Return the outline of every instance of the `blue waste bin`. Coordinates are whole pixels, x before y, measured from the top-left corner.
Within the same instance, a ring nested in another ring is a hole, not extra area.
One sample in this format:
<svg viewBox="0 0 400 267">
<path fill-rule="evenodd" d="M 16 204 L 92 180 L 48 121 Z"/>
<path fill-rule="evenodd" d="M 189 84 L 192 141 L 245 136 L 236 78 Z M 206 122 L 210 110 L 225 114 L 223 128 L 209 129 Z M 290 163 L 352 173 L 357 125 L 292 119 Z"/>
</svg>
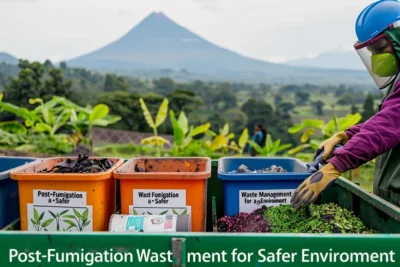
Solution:
<svg viewBox="0 0 400 267">
<path fill-rule="evenodd" d="M 18 185 L 18 181 L 10 179 L 10 173 L 19 167 L 28 163 L 32 162 L 36 160 L 36 158 L 16 157 L 0 157 L 0 229 L 2 229 L 13 221 L 19 218 L 19 202 Z"/>
<path fill-rule="evenodd" d="M 307 165 L 296 158 L 278 157 L 263 158 L 261 157 L 242 158 L 234 157 L 225 157 L 219 159 L 218 166 L 218 178 L 224 181 L 224 198 L 225 204 L 224 211 L 226 216 L 231 216 L 243 212 L 249 213 L 256 209 L 260 208 L 264 205 L 268 207 L 273 206 L 290 204 L 290 199 L 295 189 L 307 178 L 312 174 L 307 171 Z M 236 171 L 242 164 L 247 166 L 251 170 L 258 170 L 267 168 L 274 165 L 283 167 L 288 172 L 270 173 L 230 173 Z"/>
</svg>

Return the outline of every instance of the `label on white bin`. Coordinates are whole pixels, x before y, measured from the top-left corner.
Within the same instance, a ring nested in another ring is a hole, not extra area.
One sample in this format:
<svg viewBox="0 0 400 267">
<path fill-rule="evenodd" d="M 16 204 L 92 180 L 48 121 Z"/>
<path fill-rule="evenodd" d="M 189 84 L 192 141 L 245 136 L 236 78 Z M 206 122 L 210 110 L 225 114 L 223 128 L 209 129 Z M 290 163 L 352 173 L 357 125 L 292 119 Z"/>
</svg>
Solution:
<svg viewBox="0 0 400 267">
<path fill-rule="evenodd" d="M 86 192 L 85 192 L 50 190 L 33 190 L 33 203 L 27 203 L 27 215 L 28 231 L 57 231 L 80 232 L 89 232 L 93 231 L 93 211 L 92 206 L 88 206 L 87 203 Z"/>
<path fill-rule="evenodd" d="M 134 189 L 133 192 L 133 200 L 134 206 L 139 207 L 186 207 L 186 190 L 167 190 L 169 189 L 161 190 Z"/>
<path fill-rule="evenodd" d="M 276 189 L 272 190 L 243 190 L 239 191 L 239 212 L 251 213 L 256 209 L 260 208 L 263 206 L 269 207 L 273 206 L 286 205 L 290 204 L 290 200 L 295 189 Z"/>
</svg>

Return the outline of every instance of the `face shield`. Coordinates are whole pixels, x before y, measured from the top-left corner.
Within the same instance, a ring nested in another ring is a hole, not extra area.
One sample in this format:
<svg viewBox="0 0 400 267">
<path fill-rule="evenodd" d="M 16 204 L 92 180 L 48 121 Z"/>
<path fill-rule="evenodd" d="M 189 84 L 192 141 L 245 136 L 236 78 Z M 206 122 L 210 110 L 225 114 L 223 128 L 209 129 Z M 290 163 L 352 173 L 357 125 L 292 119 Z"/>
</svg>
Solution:
<svg viewBox="0 0 400 267">
<path fill-rule="evenodd" d="M 362 43 L 357 42 L 354 46 L 356 50 L 368 71 L 379 89 L 383 89 L 390 85 L 395 79 L 400 70 L 400 66 L 398 58 L 395 50 L 389 37 L 385 32 L 372 39 L 366 42 Z"/>
</svg>

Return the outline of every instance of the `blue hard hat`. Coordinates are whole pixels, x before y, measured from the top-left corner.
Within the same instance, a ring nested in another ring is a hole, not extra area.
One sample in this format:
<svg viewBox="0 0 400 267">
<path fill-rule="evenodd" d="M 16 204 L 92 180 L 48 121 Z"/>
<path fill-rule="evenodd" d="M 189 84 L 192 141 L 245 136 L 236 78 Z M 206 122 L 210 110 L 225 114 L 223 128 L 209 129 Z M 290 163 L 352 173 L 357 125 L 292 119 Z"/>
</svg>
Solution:
<svg viewBox="0 0 400 267">
<path fill-rule="evenodd" d="M 357 19 L 356 24 L 356 32 L 358 39 L 358 41 L 362 43 L 371 39 L 377 36 L 383 31 L 389 27 L 389 25 L 395 22 L 400 19 L 400 2 L 396 0 L 382 0 L 374 3 L 365 8 L 360 14 Z"/>
</svg>

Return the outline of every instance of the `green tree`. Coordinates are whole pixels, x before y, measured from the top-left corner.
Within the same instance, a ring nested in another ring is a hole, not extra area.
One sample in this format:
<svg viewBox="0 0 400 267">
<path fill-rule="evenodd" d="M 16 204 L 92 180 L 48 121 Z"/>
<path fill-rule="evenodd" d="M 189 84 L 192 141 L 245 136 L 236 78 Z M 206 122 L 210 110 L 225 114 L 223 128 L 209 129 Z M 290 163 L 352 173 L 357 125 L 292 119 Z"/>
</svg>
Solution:
<svg viewBox="0 0 400 267">
<path fill-rule="evenodd" d="M 62 70 L 54 68 L 49 68 L 47 73 L 43 64 L 36 62 L 31 63 L 26 60 L 20 60 L 18 66 L 20 70 L 18 76 L 12 80 L 12 82 L 4 89 L 4 101 L 23 107 L 31 107 L 27 100 L 31 98 L 40 98 L 46 101 L 50 100 L 54 95 L 70 98 L 71 96 L 71 81 L 64 81 Z"/>
<path fill-rule="evenodd" d="M 248 119 L 247 114 L 242 111 L 239 109 L 234 108 L 226 111 L 222 114 L 222 118 L 224 118 L 226 123 L 227 123 L 232 126 L 231 127 L 231 131 L 234 133 L 239 135 L 243 130 L 243 129 L 247 127 Z"/>
<path fill-rule="evenodd" d="M 51 61 L 50 60 L 46 60 L 44 63 L 44 67 L 46 71 L 48 71 L 53 68 L 54 68 L 54 67 Z"/>
<path fill-rule="evenodd" d="M 125 78 L 112 74 L 106 74 L 104 86 L 104 90 L 105 92 L 122 91 L 128 91 L 129 87 L 129 86 L 124 79 Z"/>
<path fill-rule="evenodd" d="M 63 75 L 63 73 L 61 69 L 50 68 L 48 73 L 49 77 L 44 83 L 44 87 L 43 98 L 45 100 L 49 100 L 54 96 L 65 96 L 71 99 L 72 98 L 73 100 L 73 94 L 71 90 L 72 82 L 70 81 L 65 81 Z"/>
<path fill-rule="evenodd" d="M 287 85 L 280 88 L 280 92 L 284 94 L 293 93 L 297 92 L 301 90 L 301 87 L 298 85 Z"/>
<path fill-rule="evenodd" d="M 67 68 L 67 66 L 66 61 L 65 63 L 64 61 L 60 63 L 60 67 L 62 70 L 66 70 Z"/>
<path fill-rule="evenodd" d="M 155 86 L 155 90 L 158 94 L 165 95 L 169 94 L 170 93 L 174 90 L 175 86 L 175 82 L 170 78 L 166 77 L 161 77 L 163 78 L 153 80 L 154 86 Z"/>
<path fill-rule="evenodd" d="M 260 91 L 265 95 L 271 92 L 272 87 L 270 86 L 272 85 L 263 84 L 265 83 L 260 83 L 259 86 Z"/>
<path fill-rule="evenodd" d="M 286 115 L 293 111 L 293 109 L 296 107 L 291 103 L 287 102 L 283 102 L 279 104 L 276 108 L 276 113 L 279 114 L 283 115 L 284 114 Z"/>
<path fill-rule="evenodd" d="M 264 125 L 265 127 L 274 123 L 275 121 L 275 114 L 273 109 L 272 106 L 264 101 L 259 101 L 255 99 L 251 98 L 242 106 L 241 110 L 247 115 L 248 119 L 248 128 L 252 130 L 254 126 L 254 124 L 258 123 Z"/>
<path fill-rule="evenodd" d="M 182 111 L 186 114 L 189 114 L 203 104 L 203 102 L 201 98 L 196 96 L 196 94 L 192 91 L 177 89 L 167 96 L 170 102 L 170 109 L 174 110 L 177 113 Z"/>
<path fill-rule="evenodd" d="M 7 85 L 8 84 L 12 81 L 12 77 L 8 75 L 1 72 L 0 73 L 0 92 L 4 90 L 4 89 Z"/>
<path fill-rule="evenodd" d="M 367 99 L 366 97 L 365 101 L 363 105 L 362 120 L 364 122 L 368 120 L 370 118 L 375 115 L 376 112 L 374 106 L 374 99 L 372 95 L 373 94 L 368 94 Z"/>
<path fill-rule="evenodd" d="M 361 104 L 365 100 L 363 94 L 350 93 L 346 93 L 342 95 L 340 95 L 342 96 L 338 99 L 337 104 L 342 105 L 346 105 Z"/>
<path fill-rule="evenodd" d="M 216 93 L 213 99 L 213 103 L 214 107 L 215 110 L 224 111 L 232 108 L 236 108 L 237 106 L 237 98 L 235 94 L 229 89 L 225 88 L 223 88 Z"/>
<path fill-rule="evenodd" d="M 280 105 L 283 101 L 282 95 L 281 97 L 278 93 L 278 95 L 275 95 L 274 100 L 274 105 L 276 106 Z"/>
<path fill-rule="evenodd" d="M 131 93 L 123 91 L 117 91 L 115 92 L 101 93 L 98 98 L 97 103 L 103 103 L 110 107 L 112 114 L 120 116 L 122 119 L 118 122 L 110 127 L 112 128 L 124 130 L 139 131 L 147 128 L 147 124 L 143 118 L 142 111 L 140 107 L 138 94 Z"/>
<path fill-rule="evenodd" d="M 219 112 L 214 112 L 209 116 L 208 121 L 211 125 L 212 130 L 215 131 L 216 131 L 224 126 L 225 122 L 224 118 L 222 116 Z"/>
<path fill-rule="evenodd" d="M 313 108 L 318 116 L 320 116 L 324 115 L 323 108 L 325 104 L 323 101 L 319 100 L 318 101 L 312 102 L 312 104 Z"/>
<path fill-rule="evenodd" d="M 211 85 L 199 80 L 197 80 L 188 85 L 187 89 L 193 92 L 201 98 L 206 106 L 208 110 L 212 109 L 214 97 L 215 95 L 215 91 Z"/>
<path fill-rule="evenodd" d="M 359 108 L 355 105 L 353 104 L 351 107 L 351 114 L 354 114 L 359 113 Z"/>
<path fill-rule="evenodd" d="M 18 65 L 20 69 L 18 76 L 12 80 L 11 84 L 5 88 L 4 93 L 4 101 L 23 107 L 30 107 L 27 99 L 34 98 L 43 98 L 44 94 L 43 85 L 42 79 L 45 72 L 44 66 L 41 63 L 37 62 L 30 63 L 29 61 L 25 60 L 20 60 Z"/>
<path fill-rule="evenodd" d="M 310 94 L 307 92 L 303 92 L 299 91 L 295 93 L 295 99 L 296 105 L 306 105 L 310 98 Z"/>
</svg>

